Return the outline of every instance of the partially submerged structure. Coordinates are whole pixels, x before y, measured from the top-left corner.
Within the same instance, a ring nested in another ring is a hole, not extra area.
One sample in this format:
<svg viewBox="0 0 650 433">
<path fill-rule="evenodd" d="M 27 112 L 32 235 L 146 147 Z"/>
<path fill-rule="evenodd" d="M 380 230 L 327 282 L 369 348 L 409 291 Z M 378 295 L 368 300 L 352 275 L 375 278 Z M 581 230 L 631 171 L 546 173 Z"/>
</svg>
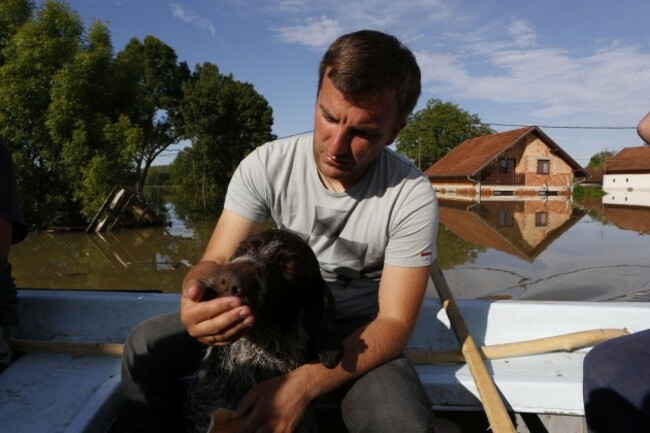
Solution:
<svg viewBox="0 0 650 433">
<path fill-rule="evenodd" d="M 119 186 L 115 186 L 109 194 L 96 215 L 86 229 L 87 233 L 95 232 L 110 231 L 118 225 L 140 226 L 147 225 L 159 225 L 163 223 L 162 219 L 152 210 L 139 200 L 136 194 L 125 187 Z"/>
<path fill-rule="evenodd" d="M 574 160 L 537 126 L 531 126 L 469 139 L 463 142 L 425 171 L 439 197 L 479 201 L 500 196 L 517 197 L 555 196 L 570 196 L 574 181 L 583 179 L 590 174 Z"/>
</svg>

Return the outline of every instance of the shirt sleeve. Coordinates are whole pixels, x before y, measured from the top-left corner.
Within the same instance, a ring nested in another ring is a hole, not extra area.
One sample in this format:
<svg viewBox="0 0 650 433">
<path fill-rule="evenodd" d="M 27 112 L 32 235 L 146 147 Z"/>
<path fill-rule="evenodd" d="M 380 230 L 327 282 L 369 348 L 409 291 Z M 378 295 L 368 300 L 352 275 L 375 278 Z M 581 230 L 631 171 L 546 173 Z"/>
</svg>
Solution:
<svg viewBox="0 0 650 433">
<path fill-rule="evenodd" d="M 425 178 L 421 178 L 408 193 L 403 195 L 397 206 L 398 210 L 389 228 L 389 239 L 385 255 L 385 263 L 396 266 L 406 267 L 430 266 L 436 258 L 436 239 L 438 224 L 438 206 L 436 197 L 432 187 Z"/>
<path fill-rule="evenodd" d="M 258 148 L 241 161 L 238 167 L 232 177 L 229 184 L 224 204 L 224 208 L 244 217 L 259 223 L 265 222 L 269 216 L 267 172 L 266 168 L 265 159 L 267 155 L 266 148 L 263 146 Z"/>
</svg>

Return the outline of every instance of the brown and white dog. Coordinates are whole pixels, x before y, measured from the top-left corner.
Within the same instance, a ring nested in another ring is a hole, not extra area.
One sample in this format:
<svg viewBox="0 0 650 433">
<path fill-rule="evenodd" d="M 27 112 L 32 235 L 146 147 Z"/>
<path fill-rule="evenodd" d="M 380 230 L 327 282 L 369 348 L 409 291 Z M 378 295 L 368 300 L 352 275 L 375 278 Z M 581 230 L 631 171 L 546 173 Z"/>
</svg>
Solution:
<svg viewBox="0 0 650 433">
<path fill-rule="evenodd" d="M 321 275 L 317 258 L 309 246 L 297 235 L 283 230 L 268 230 L 251 236 L 242 242 L 228 262 L 211 283 L 217 296 L 239 296 L 243 304 L 250 305 L 256 322 L 249 332 L 228 346 L 209 348 L 199 370 L 197 382 L 190 392 L 190 409 L 197 431 L 205 432 L 210 422 L 210 416 L 218 408 L 233 409 L 237 403 L 252 386 L 271 377 L 285 374 L 305 363 L 318 358 L 323 365 L 332 368 L 341 360 L 342 351 L 335 320 L 334 299 Z M 315 431 L 310 416 L 305 416 L 297 431 L 301 433 Z"/>
</svg>

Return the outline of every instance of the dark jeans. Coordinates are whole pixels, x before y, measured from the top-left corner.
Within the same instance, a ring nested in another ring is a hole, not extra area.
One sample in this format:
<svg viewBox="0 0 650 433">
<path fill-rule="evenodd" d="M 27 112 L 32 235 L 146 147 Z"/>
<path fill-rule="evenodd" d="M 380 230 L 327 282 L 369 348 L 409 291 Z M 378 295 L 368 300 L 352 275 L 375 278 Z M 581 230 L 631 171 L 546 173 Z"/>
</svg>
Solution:
<svg viewBox="0 0 650 433">
<path fill-rule="evenodd" d="M 122 373 L 122 384 L 125 401 L 124 416 L 118 422 L 118 431 L 159 432 L 184 432 L 183 409 L 183 383 L 178 379 L 194 374 L 205 352 L 206 346 L 189 337 L 176 312 L 153 318 L 141 324 L 131 332 L 125 344 Z M 410 433 L 434 431 L 431 405 L 417 374 L 408 360 L 402 357 L 378 367 L 332 394 L 333 399 L 340 403 L 342 417 L 349 431 L 374 433 L 403 431 Z M 359 326 L 355 323 L 350 331 Z"/>
<path fill-rule="evenodd" d="M 584 379 L 583 388 L 587 426 L 590 433 L 614 433 L 650 432 L 650 329 L 610 340 L 596 346 L 586 356 L 584 362 Z"/>
</svg>

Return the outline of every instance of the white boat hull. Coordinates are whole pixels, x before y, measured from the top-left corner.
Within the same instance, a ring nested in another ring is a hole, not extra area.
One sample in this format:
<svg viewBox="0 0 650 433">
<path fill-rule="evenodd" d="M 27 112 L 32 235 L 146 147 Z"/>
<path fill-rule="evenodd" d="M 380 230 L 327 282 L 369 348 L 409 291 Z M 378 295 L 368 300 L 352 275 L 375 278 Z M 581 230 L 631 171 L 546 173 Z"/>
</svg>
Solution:
<svg viewBox="0 0 650 433">
<path fill-rule="evenodd" d="M 104 432 L 110 427 L 118 397 L 120 362 L 118 357 L 41 353 L 29 353 L 21 358 L 0 375 L 0 425 L 6 432 Z M 179 295 L 146 293 L 24 290 L 19 293 L 19 313 L 22 321 L 18 336 L 25 339 L 83 343 L 121 343 L 136 324 L 149 317 L 178 309 Z M 650 303 L 608 303 L 460 300 L 458 304 L 467 325 L 478 346 L 519 341 L 599 328 L 626 328 L 630 333 L 650 328 Z M 487 361 L 487 366 L 508 408 L 518 413 L 582 415 L 582 361 L 587 348 L 570 353 L 563 352 Z M 415 366 L 431 398 L 434 410 L 480 410 L 481 406 L 471 374 L 465 364 L 431 364 Z M 445 312 L 438 301 L 427 299 L 409 345 L 409 350 L 457 350 L 458 345 Z"/>
</svg>

